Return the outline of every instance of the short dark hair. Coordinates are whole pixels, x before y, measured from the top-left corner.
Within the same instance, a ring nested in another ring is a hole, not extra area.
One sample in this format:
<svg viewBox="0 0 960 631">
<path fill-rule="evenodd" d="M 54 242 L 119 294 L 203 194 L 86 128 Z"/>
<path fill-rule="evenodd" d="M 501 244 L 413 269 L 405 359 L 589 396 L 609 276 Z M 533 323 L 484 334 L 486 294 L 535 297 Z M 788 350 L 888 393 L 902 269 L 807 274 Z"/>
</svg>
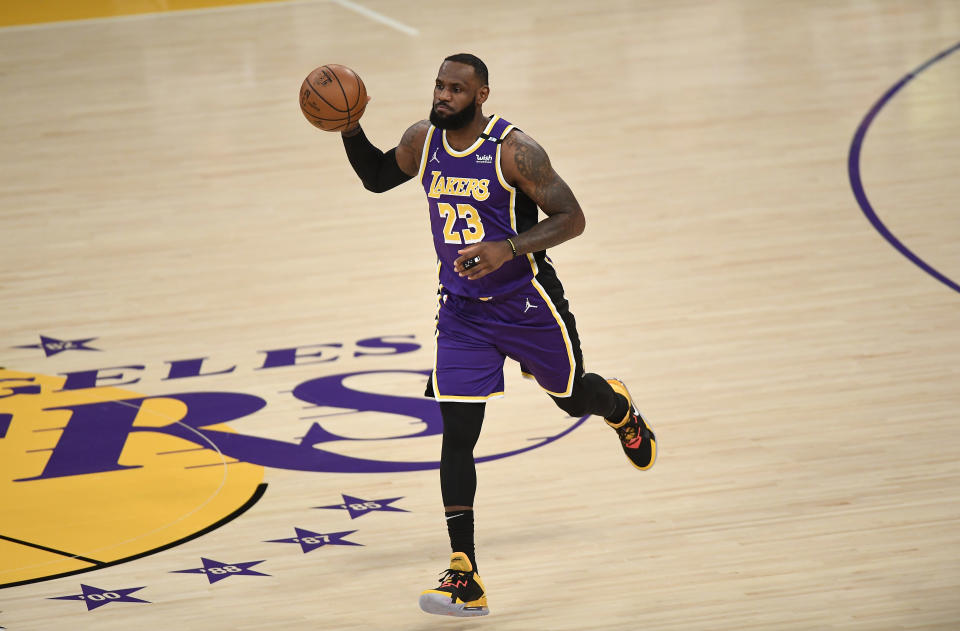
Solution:
<svg viewBox="0 0 960 631">
<path fill-rule="evenodd" d="M 488 70 L 484 62 L 474 55 L 467 53 L 460 53 L 446 57 L 444 61 L 454 62 L 472 66 L 477 76 L 481 81 L 482 85 L 489 85 Z"/>
</svg>

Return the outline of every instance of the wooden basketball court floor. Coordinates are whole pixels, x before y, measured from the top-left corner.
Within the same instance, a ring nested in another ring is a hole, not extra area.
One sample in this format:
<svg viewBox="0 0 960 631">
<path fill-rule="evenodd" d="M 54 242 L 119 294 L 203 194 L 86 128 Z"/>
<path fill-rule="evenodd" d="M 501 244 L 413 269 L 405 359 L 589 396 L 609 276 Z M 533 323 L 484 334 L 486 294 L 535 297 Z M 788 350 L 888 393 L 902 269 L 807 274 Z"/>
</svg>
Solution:
<svg viewBox="0 0 960 631">
<path fill-rule="evenodd" d="M 9 629 L 493 629 L 501 630 L 956 629 L 960 624 L 960 469 L 956 431 L 960 394 L 960 177 L 960 5 L 953 1 L 825 2 L 410 2 L 288 1 L 188 10 L 204 3 L 36 3 L 30 16 L 5 5 L 0 40 L 0 252 L 0 585 L 0 626 Z M 377 197 L 354 178 L 337 136 L 310 128 L 297 109 L 299 82 L 324 62 L 351 65 L 374 97 L 363 119 L 369 138 L 386 150 L 429 109 L 433 78 L 444 55 L 477 53 L 490 67 L 491 97 L 484 111 L 504 115 L 542 143 L 586 210 L 587 232 L 552 251 L 572 304 L 589 370 L 624 378 L 660 437 L 660 459 L 650 472 L 633 471 L 600 419 L 569 419 L 508 361 L 506 398 L 491 402 L 478 450 L 477 545 L 492 615 L 478 620 L 442 619 L 419 612 L 416 599 L 446 565 L 448 551 L 436 466 L 440 444 L 435 407 L 420 395 L 433 358 L 435 267 L 422 194 L 414 182 Z"/>
</svg>

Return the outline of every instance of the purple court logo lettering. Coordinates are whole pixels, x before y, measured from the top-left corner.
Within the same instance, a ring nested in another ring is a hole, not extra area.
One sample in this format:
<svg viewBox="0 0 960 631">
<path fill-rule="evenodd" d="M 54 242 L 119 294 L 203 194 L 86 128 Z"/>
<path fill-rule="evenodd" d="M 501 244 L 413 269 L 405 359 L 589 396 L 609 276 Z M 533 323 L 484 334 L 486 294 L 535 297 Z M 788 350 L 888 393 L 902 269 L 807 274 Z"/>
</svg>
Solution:
<svg viewBox="0 0 960 631">
<path fill-rule="evenodd" d="M 65 351 L 96 351 L 97 367 L 44 374 L 0 367 L 0 496 L 18 511 L 0 511 L 0 537 L 15 553 L 0 556 L 0 588 L 37 582 L 108 567 L 176 546 L 224 525 L 254 505 L 266 493 L 265 468 L 317 473 L 371 474 L 439 469 L 439 452 L 429 460 L 406 459 L 403 448 L 383 450 L 385 444 L 441 435 L 442 422 L 436 402 L 421 395 L 433 359 L 411 335 L 376 336 L 352 342 L 313 344 L 254 351 L 250 364 L 224 362 L 208 356 L 170 359 L 158 366 L 133 362 L 110 362 L 106 337 L 61 340 L 41 334 L 41 343 L 17 348 L 42 348 L 51 367 Z M 297 436 L 286 440 L 248 432 L 271 408 L 311 410 Z M 346 512 L 351 521 L 373 512 L 408 512 L 395 504 L 403 497 L 369 498 L 345 494 L 313 508 Z M 230 380 L 243 375 L 245 384 L 270 374 L 272 383 L 290 367 L 300 367 L 299 377 L 270 400 L 230 387 Z M 295 537 L 269 541 L 299 544 L 304 553 L 328 545 L 363 545 L 345 538 L 358 531 L 319 532 L 297 527 Z M 478 463 L 520 455 L 560 439 L 585 421 L 585 417 L 564 422 L 556 433 L 525 441 L 511 450 L 478 456 Z M 233 575 L 259 576 L 251 567 L 261 561 L 228 563 L 202 558 L 203 567 L 178 571 L 205 574 L 210 582 Z M 337 434 L 337 419 L 362 413 L 365 423 L 377 424 L 375 438 Z M 63 597 L 107 604 L 115 593 L 117 602 L 138 602 L 120 589 Z M 399 380 L 416 384 L 407 397 L 383 392 L 385 384 Z M 303 379 L 303 367 L 308 365 L 320 375 Z M 352 370 L 336 370 L 338 363 L 349 360 Z M 397 355 L 409 364 L 397 369 Z"/>
</svg>

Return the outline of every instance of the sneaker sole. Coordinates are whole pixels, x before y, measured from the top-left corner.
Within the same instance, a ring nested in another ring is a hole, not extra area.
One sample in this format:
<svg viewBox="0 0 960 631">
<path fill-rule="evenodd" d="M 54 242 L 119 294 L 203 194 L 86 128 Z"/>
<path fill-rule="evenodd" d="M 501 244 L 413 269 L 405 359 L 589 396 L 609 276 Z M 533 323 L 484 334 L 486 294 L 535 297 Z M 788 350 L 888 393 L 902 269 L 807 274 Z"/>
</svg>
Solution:
<svg viewBox="0 0 960 631">
<path fill-rule="evenodd" d="M 489 615 L 489 609 L 484 607 L 468 607 L 463 603 L 452 603 L 449 595 L 437 593 L 423 593 L 419 599 L 419 606 L 424 612 L 437 615 L 442 615 L 458 617 L 475 617 Z"/>
<path fill-rule="evenodd" d="M 648 470 L 654 466 L 657 456 L 657 441 L 655 439 L 649 441 L 651 446 L 651 457 L 649 463 L 644 466 L 640 466 L 633 462 L 631 458 L 625 454 L 625 456 L 633 467 L 639 470 L 644 471 Z M 622 387 L 628 398 L 628 404 L 635 407 L 632 396 L 624 382 L 619 379 L 614 378 L 607 380 L 608 382 L 615 381 Z M 653 431 L 649 424 L 646 425 L 651 432 Z M 646 423 L 645 418 L 643 423 Z"/>
</svg>

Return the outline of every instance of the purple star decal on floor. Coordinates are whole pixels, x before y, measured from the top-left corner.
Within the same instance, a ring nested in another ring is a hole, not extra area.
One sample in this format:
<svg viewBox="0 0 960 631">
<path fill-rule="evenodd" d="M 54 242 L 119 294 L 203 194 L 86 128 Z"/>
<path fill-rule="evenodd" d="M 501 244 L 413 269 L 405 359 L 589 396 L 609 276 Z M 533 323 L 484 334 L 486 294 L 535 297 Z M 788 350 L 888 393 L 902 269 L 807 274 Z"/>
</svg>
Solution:
<svg viewBox="0 0 960 631">
<path fill-rule="evenodd" d="M 250 568 L 265 561 L 262 560 L 251 562 L 225 563 L 202 557 L 200 558 L 204 567 L 173 571 L 170 573 L 192 573 L 205 574 L 211 584 L 230 577 L 243 575 L 252 576 L 270 576 L 270 575 L 252 570 Z"/>
<path fill-rule="evenodd" d="M 39 348 L 43 349 L 47 357 L 69 350 L 101 351 L 99 349 L 91 348 L 85 345 L 98 338 L 89 338 L 77 340 L 58 340 L 60 339 L 40 335 L 41 344 L 17 346 L 13 348 Z"/>
<path fill-rule="evenodd" d="M 358 531 L 355 530 L 329 533 L 318 533 L 297 527 L 295 527 L 296 537 L 283 539 L 269 540 L 266 542 L 285 543 L 299 543 L 303 552 L 307 553 L 315 549 L 328 545 L 362 546 L 364 544 L 354 543 L 343 538 Z"/>
<path fill-rule="evenodd" d="M 147 603 L 151 602 L 128 595 L 145 587 L 141 587 L 107 590 L 83 584 L 81 585 L 82 594 L 47 598 L 49 599 L 72 600 L 80 600 L 85 601 L 88 611 L 112 603 L 126 602 L 133 603 Z"/>
<path fill-rule="evenodd" d="M 348 510 L 351 520 L 374 511 L 411 512 L 406 510 L 390 506 L 391 503 L 404 498 L 402 497 L 368 500 L 347 495 L 342 493 L 343 503 L 332 505 L 313 507 L 320 509 L 339 509 Z"/>
</svg>

